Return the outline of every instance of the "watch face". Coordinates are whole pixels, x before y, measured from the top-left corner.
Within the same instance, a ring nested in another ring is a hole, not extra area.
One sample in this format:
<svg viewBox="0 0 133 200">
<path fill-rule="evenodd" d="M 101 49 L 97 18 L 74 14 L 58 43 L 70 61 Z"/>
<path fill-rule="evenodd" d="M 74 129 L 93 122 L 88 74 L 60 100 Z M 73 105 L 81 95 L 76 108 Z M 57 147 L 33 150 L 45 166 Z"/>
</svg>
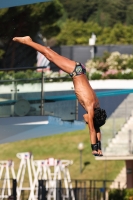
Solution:
<svg viewBox="0 0 133 200">
<path fill-rule="evenodd" d="M 82 71 L 82 67 L 81 66 L 77 66 L 76 68 L 76 72 L 79 73 L 83 72 Z"/>
</svg>

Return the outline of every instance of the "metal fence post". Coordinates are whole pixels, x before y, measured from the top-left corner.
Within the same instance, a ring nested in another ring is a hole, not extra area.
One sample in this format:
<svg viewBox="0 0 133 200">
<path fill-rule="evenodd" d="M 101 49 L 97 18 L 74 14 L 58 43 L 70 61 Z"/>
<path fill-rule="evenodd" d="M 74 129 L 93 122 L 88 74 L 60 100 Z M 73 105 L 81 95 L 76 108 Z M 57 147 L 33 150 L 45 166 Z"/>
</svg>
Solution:
<svg viewBox="0 0 133 200">
<path fill-rule="evenodd" d="M 78 200 L 78 187 L 77 180 L 75 180 L 75 199 Z"/>
<path fill-rule="evenodd" d="M 75 112 L 75 120 L 78 120 L 78 100 L 76 99 Z"/>
<path fill-rule="evenodd" d="M 57 180 L 57 184 L 56 193 L 56 200 L 62 200 L 62 187 L 61 180 Z"/>
<path fill-rule="evenodd" d="M 44 81 L 44 73 L 42 68 L 42 76 L 41 89 L 41 116 L 45 115 L 44 114 L 44 86 L 43 88 Z"/>
<path fill-rule="evenodd" d="M 90 200 L 92 196 L 92 180 L 90 180 L 90 189 L 89 187 L 90 193 Z"/>
<path fill-rule="evenodd" d="M 44 180 L 38 180 L 39 184 L 38 185 L 38 200 L 47 200 L 46 195 L 46 190 L 44 184 Z"/>
<path fill-rule="evenodd" d="M 96 187 L 95 180 L 93 180 L 93 200 L 95 200 L 95 195 Z"/>
<path fill-rule="evenodd" d="M 13 179 L 13 194 L 14 200 L 17 200 L 17 194 L 16 190 L 17 186 L 17 182 L 16 179 Z"/>
<path fill-rule="evenodd" d="M 106 181 L 104 179 L 103 184 L 103 200 L 106 200 Z"/>
<path fill-rule="evenodd" d="M 41 197 L 40 199 L 41 195 L 41 180 L 38 180 L 38 200 L 41 200 Z"/>
</svg>

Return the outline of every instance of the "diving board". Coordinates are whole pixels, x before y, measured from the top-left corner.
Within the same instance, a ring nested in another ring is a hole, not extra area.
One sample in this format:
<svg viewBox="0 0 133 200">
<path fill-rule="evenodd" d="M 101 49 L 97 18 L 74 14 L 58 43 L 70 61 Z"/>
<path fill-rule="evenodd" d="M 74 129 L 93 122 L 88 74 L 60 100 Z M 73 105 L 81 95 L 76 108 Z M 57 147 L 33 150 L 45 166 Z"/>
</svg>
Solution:
<svg viewBox="0 0 133 200">
<path fill-rule="evenodd" d="M 120 95 L 133 93 L 133 89 L 125 89 L 123 90 L 114 90 L 110 91 L 110 90 L 108 91 L 96 92 L 96 96 L 98 97 L 109 96 L 115 96 Z M 56 101 L 71 100 L 76 100 L 76 95 L 74 94 L 70 94 L 68 95 L 57 96 L 53 96 L 45 97 L 46 102 L 47 101 Z"/>
<path fill-rule="evenodd" d="M 47 2 L 51 0 L 0 0 L 0 8 L 5 8 L 19 6 L 31 4 L 42 2 Z"/>
</svg>

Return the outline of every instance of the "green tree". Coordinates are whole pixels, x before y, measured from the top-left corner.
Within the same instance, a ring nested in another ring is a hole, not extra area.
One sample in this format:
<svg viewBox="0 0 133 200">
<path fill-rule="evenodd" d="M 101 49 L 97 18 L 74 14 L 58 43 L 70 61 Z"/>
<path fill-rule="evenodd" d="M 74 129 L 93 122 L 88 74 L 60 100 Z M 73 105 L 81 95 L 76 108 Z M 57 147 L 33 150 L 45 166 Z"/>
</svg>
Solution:
<svg viewBox="0 0 133 200">
<path fill-rule="evenodd" d="M 97 1 L 95 0 L 91 1 L 93 0 L 72 0 L 74 1 L 70 0 L 64 1 L 65 0 L 60 0 L 60 1 L 64 7 L 65 11 L 67 12 L 68 18 L 70 18 L 76 20 L 81 20 L 85 22 L 86 22 L 91 15 L 96 11 L 97 7 Z"/>
<path fill-rule="evenodd" d="M 55 1 L 44 3 L 40 3 L 23 6 L 9 8 L 0 10 L 0 27 L 2 27 L 0 33 L 0 40 L 1 38 L 4 40 L 8 38 L 12 38 L 12 37 L 17 35 L 18 36 L 29 35 L 34 36 L 41 28 L 42 30 L 45 25 L 47 28 L 55 26 L 56 28 L 56 23 L 63 13 L 63 8 L 61 4 L 60 4 L 58 0 L 53 0 Z M 47 36 L 51 37 L 51 33 L 53 36 L 53 33 L 49 32 Z"/>
<path fill-rule="evenodd" d="M 88 44 L 88 41 L 93 31 L 96 35 L 100 35 L 102 30 L 102 26 L 101 28 L 98 24 L 92 22 L 88 22 L 84 23 L 83 21 L 79 21 L 67 20 L 62 29 L 60 33 L 57 37 L 58 44 L 70 45 L 77 44 Z"/>
<path fill-rule="evenodd" d="M 106 26 L 115 26 L 113 25 L 119 22 L 124 23 L 126 18 L 126 14 L 125 10 L 126 8 L 126 4 L 124 0 L 98 0 L 97 3 L 97 11 L 95 12 L 95 16 L 93 15 L 94 18 L 98 24 L 105 27 Z"/>
<path fill-rule="evenodd" d="M 15 36 L 22 36 L 29 35 L 33 38 L 34 38 L 40 30 L 44 37 L 48 38 L 52 37 L 56 35 L 60 32 L 60 29 L 57 22 L 63 14 L 63 7 L 61 3 L 57 0 L 53 0 L 53 1 L 45 3 L 39 3 L 23 6 L 8 8 L 4 9 L 0 9 L 0 28 L 1 26 L 0 35 L 0 42 L 2 43 L 3 49 L 5 52 L 3 62 L 4 64 L 7 58 L 5 57 L 11 52 L 10 54 L 14 54 L 15 56 L 14 52 L 16 51 L 16 48 L 11 39 Z M 13 67 L 13 57 L 12 55 L 12 60 L 10 63 L 10 67 Z M 2 55 L 2 50 L 1 53 Z"/>
<path fill-rule="evenodd" d="M 63 15 L 64 10 L 62 5 L 58 0 L 54 0 L 52 4 L 51 2 L 47 7 L 43 15 L 41 15 L 40 24 L 40 29 L 41 33 L 47 37 L 48 38 L 50 38 L 57 35 L 60 31 L 60 27 L 58 23 L 58 21 Z"/>
<path fill-rule="evenodd" d="M 102 32 L 98 37 L 97 43 L 100 44 L 133 44 L 133 36 L 132 38 L 133 32 L 133 27 L 132 25 L 128 26 L 123 25 L 120 23 L 116 24 L 113 28 L 109 27 L 111 28 L 104 28 Z"/>
<path fill-rule="evenodd" d="M 133 36 L 132 38 L 133 32 L 133 25 L 127 26 L 124 25 L 120 23 L 115 24 L 114 27 L 104 27 L 100 26 L 96 23 L 92 22 L 88 22 L 84 23 L 83 21 L 78 22 L 80 21 L 67 20 L 66 23 L 64 23 L 63 27 L 60 33 L 56 38 L 58 42 L 59 46 L 60 44 L 67 45 L 72 45 L 79 44 L 86 45 L 88 44 L 88 40 L 93 32 L 94 33 L 95 33 L 97 37 L 96 45 L 97 44 L 133 44 Z"/>
<path fill-rule="evenodd" d="M 94 1 L 89 0 L 85 0 L 79 1 L 81 0 L 76 0 L 70 1 L 72 0 L 63 1 L 65 0 L 60 0 L 60 1 L 63 5 L 66 12 L 68 16 L 68 18 L 75 20 L 81 20 L 85 22 L 90 21 L 96 22 L 97 23 L 101 26 L 104 27 L 111 26 L 113 27 L 116 23 L 129 24 L 127 25 L 133 24 L 133 0 L 108 0 L 92 0 Z"/>
<path fill-rule="evenodd" d="M 133 0 L 129 0 L 125 3 L 127 3 L 126 6 L 127 4 L 126 13 L 126 21 L 127 25 L 131 25 L 129 24 L 133 25 Z"/>
</svg>

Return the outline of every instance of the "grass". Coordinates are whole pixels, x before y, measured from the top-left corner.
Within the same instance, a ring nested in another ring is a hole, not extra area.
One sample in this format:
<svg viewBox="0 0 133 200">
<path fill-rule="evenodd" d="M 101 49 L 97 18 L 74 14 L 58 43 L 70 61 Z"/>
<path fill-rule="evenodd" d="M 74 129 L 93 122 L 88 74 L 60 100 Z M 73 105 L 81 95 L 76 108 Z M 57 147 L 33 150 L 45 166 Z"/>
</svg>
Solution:
<svg viewBox="0 0 133 200">
<path fill-rule="evenodd" d="M 71 160 L 73 160 L 73 164 L 69 167 L 71 178 L 72 179 L 85 179 L 106 180 L 104 179 L 112 180 L 115 178 L 120 171 L 124 165 L 124 161 L 96 161 L 94 157 L 91 153 L 90 143 L 89 136 L 88 128 L 86 127 L 84 130 L 80 131 L 70 132 L 62 134 L 45 137 L 33 139 L 22 141 L 4 144 L 0 144 L 0 160 L 7 160 L 11 159 L 14 161 L 15 165 L 15 172 L 17 173 L 18 168 L 20 161 L 15 155 L 19 152 L 32 152 L 33 156 L 34 156 L 34 160 L 39 160 L 46 159 L 52 157 L 56 159 Z M 80 173 L 79 162 L 79 152 L 77 148 L 77 147 L 80 142 L 84 142 L 84 149 L 82 153 L 83 169 L 82 173 Z"/>
</svg>

